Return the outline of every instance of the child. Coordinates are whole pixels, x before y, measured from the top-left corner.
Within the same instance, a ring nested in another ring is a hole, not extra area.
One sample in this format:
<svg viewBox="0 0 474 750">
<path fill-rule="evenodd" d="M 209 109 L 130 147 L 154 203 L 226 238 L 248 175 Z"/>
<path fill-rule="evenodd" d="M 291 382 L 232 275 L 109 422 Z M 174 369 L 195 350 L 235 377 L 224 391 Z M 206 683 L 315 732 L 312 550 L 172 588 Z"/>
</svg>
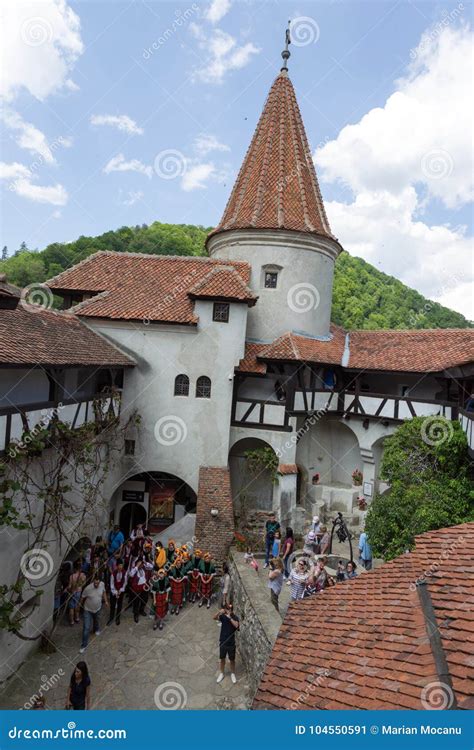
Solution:
<svg viewBox="0 0 474 750">
<path fill-rule="evenodd" d="M 281 533 L 279 530 L 275 531 L 274 540 L 272 550 L 272 557 L 274 558 L 278 558 L 280 554 L 281 540 Z"/>
<path fill-rule="evenodd" d="M 339 582 L 345 580 L 345 576 L 346 570 L 344 563 L 342 560 L 338 560 L 336 580 Z"/>
<path fill-rule="evenodd" d="M 183 605 L 185 589 L 185 574 L 181 557 L 177 556 L 175 559 L 174 564 L 169 573 L 171 593 L 171 614 L 178 615 L 180 609 Z"/>
<path fill-rule="evenodd" d="M 200 569 L 202 554 L 201 549 L 196 549 L 189 562 L 187 570 L 188 582 L 189 602 L 194 603 L 201 595 L 201 586 Z"/>
<path fill-rule="evenodd" d="M 253 554 L 250 547 L 247 547 L 247 549 L 244 555 L 244 561 L 246 564 L 250 564 L 252 559 L 253 559 Z"/>
</svg>

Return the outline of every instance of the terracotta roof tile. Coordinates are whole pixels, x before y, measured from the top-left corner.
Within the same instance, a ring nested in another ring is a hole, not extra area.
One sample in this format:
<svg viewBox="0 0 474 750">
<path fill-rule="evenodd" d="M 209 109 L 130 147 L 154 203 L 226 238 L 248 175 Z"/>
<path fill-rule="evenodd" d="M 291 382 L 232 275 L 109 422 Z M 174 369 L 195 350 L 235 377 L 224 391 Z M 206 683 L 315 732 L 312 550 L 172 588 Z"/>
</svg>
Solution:
<svg viewBox="0 0 474 750">
<path fill-rule="evenodd" d="M 328 339 L 314 339 L 288 332 L 257 352 L 257 357 L 263 360 L 289 360 L 338 365 L 353 369 L 419 372 L 436 372 L 474 361 L 474 329 L 385 330 L 369 331 L 357 330 L 346 333 L 343 329 L 332 324 Z"/>
<path fill-rule="evenodd" d="M 267 345 L 258 343 L 246 342 L 244 358 L 241 359 L 237 370 L 240 372 L 244 372 L 260 374 L 265 374 L 267 367 L 265 363 L 258 361 L 257 357 L 260 352 L 265 349 Z"/>
<path fill-rule="evenodd" d="M 279 474 L 284 475 L 290 475 L 297 474 L 298 472 L 298 468 L 296 464 L 280 464 L 277 470 Z"/>
<path fill-rule="evenodd" d="M 189 296 L 189 291 L 205 278 L 216 265 L 222 266 L 222 261 L 201 257 L 155 255 L 109 252 L 98 252 L 47 282 L 53 291 L 95 293 L 93 297 L 74 307 L 75 312 L 83 316 L 117 319 L 139 320 L 189 324 L 197 324 L 193 301 Z M 230 262 L 225 265 L 233 267 L 240 274 L 244 286 L 248 284 L 250 276 L 249 264 L 242 262 Z M 235 293 L 237 284 L 234 277 L 227 273 L 226 280 L 231 282 L 230 292 Z M 221 277 L 219 289 L 221 295 L 227 291 Z"/>
<path fill-rule="evenodd" d="M 188 294 L 192 299 L 196 298 L 203 299 L 213 299 L 217 298 L 245 302 L 251 306 L 255 304 L 258 299 L 250 290 L 235 267 L 226 265 L 221 265 L 214 268 L 202 279 L 189 289 Z"/>
<path fill-rule="evenodd" d="M 33 309 L 26 308 L 20 303 L 16 309 L 0 309 L 0 365 L 31 366 L 55 366 L 59 367 L 86 366 L 104 367 L 109 366 L 126 367 L 135 365 L 134 360 L 127 356 L 101 335 L 91 330 L 74 315 L 41 308 Z"/>
<path fill-rule="evenodd" d="M 263 229 L 283 229 L 315 234 L 333 238 L 325 211 L 308 142 L 293 86 L 285 71 L 276 78 L 271 88 L 255 132 L 220 223 L 210 236 L 223 231 L 254 228 Z"/>
<path fill-rule="evenodd" d="M 417 536 L 414 550 L 352 580 L 344 582 L 313 597 L 291 604 L 269 659 L 253 704 L 256 709 L 333 709 L 337 708 L 376 709 L 403 708 L 418 710 L 428 706 L 421 701 L 423 688 L 439 681 L 425 619 L 415 583 L 424 577 L 433 605 L 457 703 L 467 705 L 474 691 L 472 647 L 469 643 L 472 633 L 472 622 L 464 617 L 474 603 L 474 576 L 468 569 L 474 556 L 474 522 L 434 531 Z M 457 569 L 465 570 L 463 575 L 456 576 Z"/>
</svg>

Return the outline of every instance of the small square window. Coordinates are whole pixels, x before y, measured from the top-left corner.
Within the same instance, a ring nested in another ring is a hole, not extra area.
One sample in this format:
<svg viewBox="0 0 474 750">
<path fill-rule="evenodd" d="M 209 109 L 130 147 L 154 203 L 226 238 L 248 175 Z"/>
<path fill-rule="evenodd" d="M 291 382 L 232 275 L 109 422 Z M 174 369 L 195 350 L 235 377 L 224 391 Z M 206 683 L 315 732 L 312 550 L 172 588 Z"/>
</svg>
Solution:
<svg viewBox="0 0 474 750">
<path fill-rule="evenodd" d="M 215 302 L 213 308 L 213 321 L 220 322 L 229 322 L 229 303 L 219 303 Z"/>
<path fill-rule="evenodd" d="M 265 279 L 264 283 L 266 289 L 267 288 L 275 289 L 277 286 L 278 273 L 276 272 L 267 272 L 269 271 L 265 272 Z"/>
<path fill-rule="evenodd" d="M 127 456 L 131 456 L 135 455 L 135 440 L 127 440 L 127 439 L 123 442 L 125 442 L 125 455 Z"/>
</svg>

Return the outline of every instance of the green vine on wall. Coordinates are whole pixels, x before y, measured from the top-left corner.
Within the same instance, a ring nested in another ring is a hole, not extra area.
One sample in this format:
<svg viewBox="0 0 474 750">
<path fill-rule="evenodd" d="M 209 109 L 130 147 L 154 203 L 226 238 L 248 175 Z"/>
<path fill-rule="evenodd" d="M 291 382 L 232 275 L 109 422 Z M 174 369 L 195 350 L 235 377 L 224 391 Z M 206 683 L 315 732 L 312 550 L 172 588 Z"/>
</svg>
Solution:
<svg viewBox="0 0 474 750">
<path fill-rule="evenodd" d="M 265 446 L 252 450 L 248 450 L 244 453 L 248 468 L 252 474 L 257 475 L 265 471 L 269 472 L 274 483 L 276 483 L 278 479 L 278 471 L 279 459 L 271 447 Z"/>
</svg>

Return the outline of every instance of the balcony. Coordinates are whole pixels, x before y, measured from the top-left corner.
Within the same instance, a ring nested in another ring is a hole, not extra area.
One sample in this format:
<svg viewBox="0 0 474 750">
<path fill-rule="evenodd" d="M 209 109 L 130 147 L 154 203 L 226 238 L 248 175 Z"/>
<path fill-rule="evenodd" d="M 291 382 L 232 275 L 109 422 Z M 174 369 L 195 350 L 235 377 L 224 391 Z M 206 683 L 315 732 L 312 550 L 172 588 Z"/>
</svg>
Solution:
<svg viewBox="0 0 474 750">
<path fill-rule="evenodd" d="M 55 420 L 63 422 L 73 428 L 78 428 L 87 422 L 95 422 L 98 426 L 111 419 L 120 417 L 120 391 L 113 394 L 90 396 L 86 400 L 72 399 L 56 402 L 52 401 L 5 407 L 0 407 L 0 455 L 4 454 L 11 443 L 20 443 L 26 434 L 49 427 Z"/>
<path fill-rule="evenodd" d="M 466 435 L 468 443 L 469 452 L 472 458 L 474 455 L 474 412 L 470 411 L 467 411 L 463 409 L 459 409 L 459 414 L 458 418 L 462 428 Z"/>
</svg>

